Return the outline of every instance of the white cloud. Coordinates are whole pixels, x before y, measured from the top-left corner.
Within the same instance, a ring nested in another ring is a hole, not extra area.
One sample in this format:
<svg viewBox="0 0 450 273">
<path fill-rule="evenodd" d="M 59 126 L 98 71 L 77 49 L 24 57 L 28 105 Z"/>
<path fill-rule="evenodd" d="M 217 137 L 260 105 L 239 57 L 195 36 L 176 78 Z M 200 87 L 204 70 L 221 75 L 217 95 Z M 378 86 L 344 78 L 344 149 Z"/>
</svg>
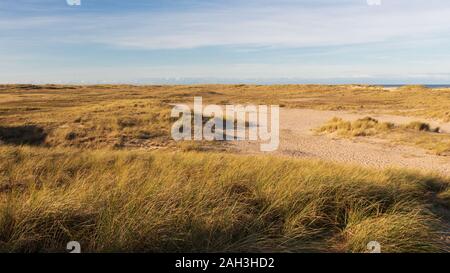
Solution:
<svg viewBox="0 0 450 273">
<path fill-rule="evenodd" d="M 365 78 L 428 79 L 450 82 L 450 75 L 441 72 L 450 70 L 450 57 L 442 49 L 441 40 L 450 38 L 450 5 L 447 0 L 420 1 L 416 0 L 383 0 L 381 7 L 370 7 L 365 4 L 366 0 L 348 0 L 342 5 L 334 1 L 260 1 L 248 0 L 252 2 L 215 5 L 182 10 L 176 9 L 116 12 L 112 13 L 104 12 L 43 13 L 38 16 L 19 15 L 9 16 L 0 13 L 0 35 L 2 39 L 0 61 L 0 82 L 22 82 L 32 78 L 50 82 L 60 81 L 69 82 L 85 80 L 90 82 L 111 81 L 125 81 L 143 78 L 213 77 L 230 78 L 282 78 L 286 77 L 310 79 L 335 78 L 359 79 Z M 67 56 L 62 53 L 56 56 L 40 54 L 39 48 L 50 48 L 49 45 L 65 48 L 66 44 L 78 49 L 77 44 L 88 47 L 99 44 L 115 48 L 152 50 L 157 49 L 182 49 L 215 46 L 230 46 L 243 55 L 256 51 L 264 53 L 266 48 L 291 48 L 332 46 L 364 45 L 364 53 L 374 51 L 374 57 L 356 61 L 353 53 L 359 53 L 352 47 L 343 47 L 322 52 L 307 52 L 308 63 L 296 62 L 301 51 L 281 52 L 277 55 L 255 61 L 224 61 L 224 57 L 218 57 L 216 64 L 195 64 L 194 58 L 171 65 L 153 64 L 150 59 L 145 66 L 130 62 L 128 66 L 115 62 L 102 62 L 101 56 L 92 63 L 85 60 L 65 66 L 64 61 Z M 278 55 L 285 61 L 291 55 L 296 61 L 289 63 L 276 63 Z M 439 49 L 434 51 L 420 52 L 420 48 Z M 405 49 L 416 56 L 400 54 Z M 15 56 L 5 56 L 10 51 Z M 332 60 L 336 55 L 341 58 Z M 57 58 L 63 59 L 52 63 Z"/>
<path fill-rule="evenodd" d="M 450 24 L 450 6 L 444 7 L 404 12 L 400 10 L 395 11 L 383 10 L 376 11 L 366 7 L 347 7 L 331 9 L 306 9 L 302 8 L 280 9 L 263 9 L 210 11 L 206 13 L 182 12 L 164 14 L 138 15 L 131 23 L 124 20 L 124 24 L 118 29 L 90 38 L 94 41 L 121 47 L 150 49 L 173 48 L 191 48 L 209 46 L 261 46 L 284 47 L 305 47 L 339 45 L 382 42 L 394 39 L 407 39 L 416 40 L 427 36 L 440 35 L 447 32 Z M 108 26 L 104 26 L 103 30 L 107 31 Z"/>
<path fill-rule="evenodd" d="M 280 6 L 231 6 L 198 11 L 194 10 L 183 10 L 107 15 L 82 15 L 65 17 L 59 16 L 48 18 L 15 18 L 0 21 L 0 32 L 8 29 L 47 30 L 47 34 L 39 32 L 40 36 L 33 38 L 57 42 L 88 43 L 98 43 L 125 48 L 158 49 L 190 48 L 210 46 L 260 46 L 283 47 L 307 47 L 384 42 L 392 39 L 419 40 L 425 37 L 436 37 L 449 33 L 448 27 L 450 23 L 450 5 L 442 1 L 431 1 L 427 4 L 423 2 L 401 0 L 392 2 L 385 0 L 381 7 L 369 7 L 361 0 L 352 5 L 328 5 L 310 6 L 300 5 L 293 2 Z"/>
</svg>

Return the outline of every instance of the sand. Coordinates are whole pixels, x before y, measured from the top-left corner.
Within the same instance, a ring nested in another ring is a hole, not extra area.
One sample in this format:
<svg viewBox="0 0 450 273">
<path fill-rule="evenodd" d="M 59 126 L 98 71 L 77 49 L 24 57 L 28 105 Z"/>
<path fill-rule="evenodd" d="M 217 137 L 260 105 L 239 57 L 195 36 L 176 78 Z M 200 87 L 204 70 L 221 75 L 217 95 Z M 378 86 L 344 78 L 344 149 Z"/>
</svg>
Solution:
<svg viewBox="0 0 450 273">
<path fill-rule="evenodd" d="M 353 113 L 341 111 L 325 111 L 306 109 L 290 109 L 282 108 L 280 112 L 280 144 L 279 149 L 271 154 L 303 158 L 311 158 L 379 168 L 385 168 L 398 167 L 410 169 L 435 172 L 450 176 L 450 157 L 434 155 L 421 148 L 390 143 L 386 140 L 363 137 L 351 139 L 342 139 L 329 136 L 317 135 L 311 130 L 320 126 L 334 117 L 339 117 L 349 121 L 369 116 L 382 121 L 387 121 L 399 124 L 404 124 L 413 121 L 424 121 L 435 127 L 440 127 L 442 133 L 450 133 L 450 124 L 421 118 L 390 115 L 382 115 L 362 113 Z M 259 154 L 259 142 L 237 141 L 232 143 L 240 153 Z"/>
</svg>

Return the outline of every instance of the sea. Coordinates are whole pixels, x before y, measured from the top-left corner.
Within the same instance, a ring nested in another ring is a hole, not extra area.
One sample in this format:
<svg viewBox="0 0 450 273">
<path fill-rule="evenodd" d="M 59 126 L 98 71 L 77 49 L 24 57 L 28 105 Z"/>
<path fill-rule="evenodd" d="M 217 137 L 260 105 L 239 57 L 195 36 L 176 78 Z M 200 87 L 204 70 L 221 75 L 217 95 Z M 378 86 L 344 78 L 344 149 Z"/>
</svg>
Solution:
<svg viewBox="0 0 450 273">
<path fill-rule="evenodd" d="M 422 86 L 424 86 L 428 88 L 450 88 L 450 84 L 430 84 L 428 85 L 426 84 Z M 406 86 L 411 84 L 393 84 L 395 85 L 389 84 L 383 84 L 379 85 L 388 88 L 392 88 Z"/>
</svg>

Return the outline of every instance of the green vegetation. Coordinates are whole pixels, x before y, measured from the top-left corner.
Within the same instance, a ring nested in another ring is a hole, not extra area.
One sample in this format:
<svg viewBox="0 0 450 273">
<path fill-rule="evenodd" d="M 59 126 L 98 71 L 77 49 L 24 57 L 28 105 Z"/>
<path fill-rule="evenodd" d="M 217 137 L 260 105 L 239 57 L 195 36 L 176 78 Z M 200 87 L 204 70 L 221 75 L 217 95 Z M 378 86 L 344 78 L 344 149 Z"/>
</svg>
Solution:
<svg viewBox="0 0 450 273">
<path fill-rule="evenodd" d="M 0 251 L 15 252 L 64 252 L 66 241 L 78 239 L 84 251 L 177 252 L 183 251 L 206 252 L 214 251 L 237 252 L 255 251 L 260 252 L 332 252 L 336 251 L 364 252 L 369 241 L 380 241 L 383 252 L 422 252 L 449 251 L 441 238 L 446 230 L 444 220 L 449 211 L 448 200 L 449 180 L 443 177 L 396 170 L 378 171 L 315 161 L 205 153 L 172 153 L 133 151 L 89 151 L 70 148 L 53 149 L 3 146 L 0 151 Z"/>
</svg>

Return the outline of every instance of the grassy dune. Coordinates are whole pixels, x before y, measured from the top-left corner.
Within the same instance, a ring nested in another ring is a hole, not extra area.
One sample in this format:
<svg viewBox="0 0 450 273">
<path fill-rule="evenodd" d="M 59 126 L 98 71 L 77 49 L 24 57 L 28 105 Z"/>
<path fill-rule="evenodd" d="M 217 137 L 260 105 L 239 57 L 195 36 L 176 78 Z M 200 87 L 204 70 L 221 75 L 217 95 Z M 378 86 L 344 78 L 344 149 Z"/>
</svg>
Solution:
<svg viewBox="0 0 450 273">
<path fill-rule="evenodd" d="M 51 251 L 64 251 L 67 241 L 80 240 L 84 251 L 174 252 L 185 251 L 218 251 L 295 252 L 310 251 L 331 252 L 335 251 L 364 252 L 368 241 L 379 241 L 384 252 L 419 252 L 448 251 L 448 247 L 442 239 L 446 230 L 445 222 L 449 215 L 449 180 L 442 177 L 395 170 L 379 171 L 320 162 L 269 157 L 255 157 L 207 153 L 116 151 L 105 150 L 89 151 L 70 148 L 54 149 L 4 146 L 0 148 L 0 251 Z"/>
<path fill-rule="evenodd" d="M 155 86 L 102 85 L 86 86 L 34 85 L 0 85 L 0 134 L 8 136 L 18 142 L 12 144 L 44 144 L 50 146 L 64 146 L 93 148 L 116 147 L 158 147 L 171 145 L 169 130 L 171 122 L 169 114 L 173 103 L 193 103 L 194 96 L 203 96 L 204 103 L 229 104 L 247 103 L 256 104 L 275 104 L 285 107 L 337 110 L 374 111 L 378 113 L 385 113 L 432 118 L 450 122 L 450 89 L 429 89 L 419 86 L 406 87 L 395 90 L 386 90 L 380 87 L 359 85 L 328 86 L 324 85 L 276 85 L 270 86 L 248 85 L 201 85 L 179 86 Z M 24 131 L 38 132 L 33 139 L 22 139 L 18 137 Z"/>
<path fill-rule="evenodd" d="M 353 137 L 376 136 L 380 138 L 384 138 L 390 140 L 395 143 L 420 147 L 438 155 L 445 156 L 450 156 L 450 134 L 439 134 L 439 128 L 431 128 L 429 124 L 421 122 L 413 122 L 403 125 L 395 125 L 389 122 L 380 122 L 377 120 L 370 117 L 366 117 L 352 122 L 344 120 L 340 118 L 334 118 L 325 124 L 314 130 L 318 133 L 326 133 L 335 134 L 342 137 Z"/>
<path fill-rule="evenodd" d="M 369 241 L 381 242 L 383 252 L 419 252 L 448 251 L 449 243 L 442 238 L 448 238 L 450 197 L 449 179 L 435 175 L 395 170 L 381 171 L 314 161 L 262 156 L 247 156 L 213 152 L 223 150 L 218 143 L 185 142 L 175 144 L 170 137 L 172 103 L 193 103 L 193 96 L 202 96 L 205 103 L 226 104 L 230 103 L 273 104 L 289 107 L 375 111 L 450 120 L 450 89 L 432 90 L 417 86 L 390 91 L 374 86 L 340 86 L 294 85 L 268 86 L 243 85 L 143 86 L 118 86 L 0 85 L 0 252 L 64 252 L 67 241 L 81 241 L 83 251 L 176 252 L 184 251 L 329 252 L 364 252 Z M 370 124 L 378 130 L 391 130 L 390 126 Z"/>
<path fill-rule="evenodd" d="M 336 133 L 340 136 L 354 137 L 359 136 L 370 136 L 375 135 L 391 130 L 395 127 L 394 124 L 385 122 L 378 122 L 378 120 L 368 117 L 351 122 L 350 121 L 346 121 L 340 118 L 335 117 L 320 127 L 316 129 L 316 132 L 321 133 Z"/>
</svg>

